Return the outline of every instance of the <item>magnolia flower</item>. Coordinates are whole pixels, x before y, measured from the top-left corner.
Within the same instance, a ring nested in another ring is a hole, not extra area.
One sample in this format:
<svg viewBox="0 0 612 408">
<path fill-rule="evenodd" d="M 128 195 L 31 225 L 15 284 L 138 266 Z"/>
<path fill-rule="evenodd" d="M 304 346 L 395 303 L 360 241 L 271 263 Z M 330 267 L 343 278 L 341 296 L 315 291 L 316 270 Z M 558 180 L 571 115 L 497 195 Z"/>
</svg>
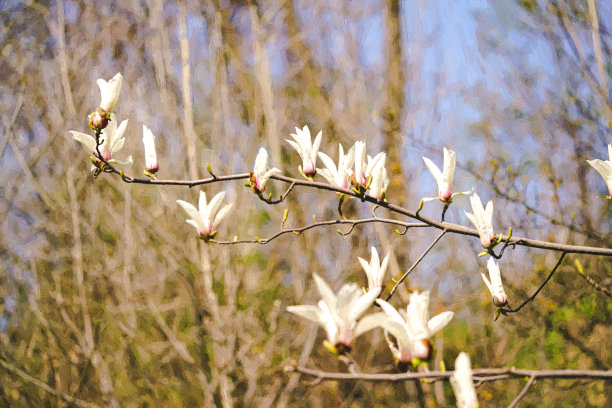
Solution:
<svg viewBox="0 0 612 408">
<path fill-rule="evenodd" d="M 487 250 L 495 240 L 495 234 L 492 227 L 493 207 L 493 202 L 490 200 L 484 209 L 480 198 L 477 194 L 473 194 L 470 198 L 473 214 L 465 213 L 468 218 L 477 229 L 480 237 L 481 245 Z"/>
<path fill-rule="evenodd" d="M 346 155 L 344 154 L 344 150 L 341 144 L 339 144 L 339 154 L 338 165 L 337 167 L 331 158 L 326 154 L 322 152 L 317 153 L 320 159 L 321 159 L 326 167 L 326 169 L 317 169 L 318 172 L 330 183 L 338 187 L 347 189 L 350 185 L 351 169 L 355 159 L 355 149 L 353 145 Z"/>
<path fill-rule="evenodd" d="M 450 382 L 456 398 L 458 408 L 476 408 L 479 406 L 473 380 L 470 359 L 467 353 L 461 352 L 458 356 L 455 362 L 455 370 L 450 378 Z"/>
<path fill-rule="evenodd" d="M 94 112 L 89 115 L 89 123 L 92 128 L 99 131 L 107 127 L 108 124 L 111 119 L 110 115 L 118 99 L 121 87 L 123 77 L 122 77 L 121 73 L 117 73 L 112 79 L 108 81 L 108 82 L 102 79 L 98 79 L 97 83 L 100 89 L 101 95 L 101 100 L 100 105 Z"/>
<path fill-rule="evenodd" d="M 449 202 L 457 195 L 462 195 L 471 193 L 471 191 L 464 192 L 452 193 L 452 185 L 456 163 L 456 155 L 454 151 L 444 148 L 444 162 L 443 171 L 440 171 L 438 167 L 429 159 L 425 157 L 422 157 L 426 165 L 438 184 L 439 195 L 438 197 L 424 198 L 424 201 L 439 199 L 444 202 Z"/>
<path fill-rule="evenodd" d="M 256 158 L 254 167 L 254 171 L 250 173 L 250 178 L 251 186 L 255 193 L 262 193 L 265 189 L 265 185 L 267 181 L 271 176 L 281 173 L 281 170 L 275 168 L 269 169 L 268 164 L 268 154 L 265 148 L 260 148 L 260 149 Z"/>
<path fill-rule="evenodd" d="M 199 212 L 197 208 L 190 203 L 177 199 L 177 203 L 183 208 L 190 218 L 185 221 L 195 227 L 200 237 L 206 241 L 214 237 L 218 233 L 214 229 L 224 217 L 228 214 L 232 207 L 233 203 L 226 205 L 220 210 L 219 209 L 226 192 L 220 192 L 213 197 L 208 204 L 205 192 L 201 191 L 199 197 Z"/>
<path fill-rule="evenodd" d="M 380 322 L 380 326 L 395 337 L 397 346 L 387 338 L 391 350 L 399 367 L 406 367 L 413 359 L 428 360 L 431 356 L 432 349 L 429 338 L 447 325 L 455 314 L 449 311 L 439 314 L 430 320 L 428 311 L 429 301 L 429 291 L 425 291 L 420 294 L 415 292 L 410 295 L 409 302 L 405 313 L 397 310 L 388 303 L 381 299 L 376 299 L 387 317 Z"/>
<path fill-rule="evenodd" d="M 587 161 L 591 166 L 597 170 L 604 179 L 607 185 L 609 192 L 611 200 L 612 198 L 612 144 L 608 144 L 609 160 L 605 161 L 600 159 L 588 160 Z"/>
<path fill-rule="evenodd" d="M 123 78 L 121 73 L 117 73 L 113 78 L 108 81 L 108 82 L 101 78 L 96 81 L 100 89 L 101 97 L 100 107 L 108 113 L 112 112 L 117 102 L 120 92 Z"/>
<path fill-rule="evenodd" d="M 297 134 L 289 134 L 295 141 L 285 139 L 299 154 L 302 159 L 302 165 L 300 170 L 305 176 L 310 177 L 314 176 L 316 173 L 316 163 L 317 155 L 321 141 L 322 135 L 322 131 L 319 132 L 316 137 L 314 143 L 311 143 L 311 135 L 308 126 L 304 126 L 303 129 L 295 128 Z"/>
<path fill-rule="evenodd" d="M 375 247 L 371 247 L 372 253 L 370 264 L 364 259 L 360 257 L 358 258 L 361 265 L 366 273 L 368 282 L 368 291 L 378 291 L 378 295 L 382 290 L 382 283 L 390 258 L 390 252 L 387 253 L 381 264 L 378 253 Z"/>
<path fill-rule="evenodd" d="M 365 332 L 377 326 L 380 319 L 380 313 L 367 316 L 357 322 L 361 315 L 371 306 L 378 295 L 378 291 L 370 291 L 365 293 L 354 283 L 346 284 L 335 294 L 325 281 L 314 272 L 313 276 L 319 293 L 322 299 L 316 305 L 300 305 L 287 307 L 287 311 L 320 324 L 326 332 L 327 338 L 326 345 L 333 351 L 341 354 L 350 351 L 353 339 Z"/>
<path fill-rule="evenodd" d="M 144 145 L 146 165 L 145 166 L 146 171 L 151 174 L 154 174 L 158 171 L 159 167 L 157 159 L 155 145 L 154 136 L 151 130 L 147 127 L 143 125 L 143 138 L 142 140 Z"/>
<path fill-rule="evenodd" d="M 355 150 L 355 170 L 352 179 L 356 185 L 356 186 L 366 188 L 368 187 L 368 181 L 366 161 L 366 146 L 365 142 L 361 141 L 357 141 L 354 146 Z"/>
<path fill-rule="evenodd" d="M 102 157 L 106 162 L 127 166 L 132 164 L 132 159 L 131 155 L 126 162 L 123 162 L 113 159 L 113 155 L 119 151 L 123 147 L 125 140 L 123 136 L 129 120 L 122 121 L 118 127 L 114 114 L 111 114 L 111 120 L 106 128 L 102 130 L 100 136 L 99 136 L 101 143 L 98 148 Z M 90 151 L 97 155 L 95 138 L 89 135 L 76 131 L 70 131 L 74 139 L 86 146 Z"/>
<path fill-rule="evenodd" d="M 366 172 L 368 178 L 371 177 L 370 190 L 370 195 L 379 200 L 383 199 L 390 181 L 385 167 L 386 157 L 386 153 L 381 152 L 373 158 L 368 155 L 368 164 Z"/>
<path fill-rule="evenodd" d="M 489 271 L 490 282 L 484 273 L 481 273 L 482 278 L 490 291 L 493 297 L 493 302 L 496 306 L 501 307 L 507 304 L 507 299 L 502 283 L 500 271 L 499 267 L 492 257 L 490 257 L 487 263 L 488 273 Z"/>
</svg>

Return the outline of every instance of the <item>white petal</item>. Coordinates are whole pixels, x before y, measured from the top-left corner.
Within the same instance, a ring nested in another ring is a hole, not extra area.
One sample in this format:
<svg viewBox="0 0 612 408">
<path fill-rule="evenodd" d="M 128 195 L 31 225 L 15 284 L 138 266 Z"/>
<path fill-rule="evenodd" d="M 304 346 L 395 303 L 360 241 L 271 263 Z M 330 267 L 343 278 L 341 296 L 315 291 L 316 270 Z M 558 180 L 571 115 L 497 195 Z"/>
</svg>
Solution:
<svg viewBox="0 0 612 408">
<path fill-rule="evenodd" d="M 300 156 L 302 155 L 302 151 L 299 145 L 295 142 L 291 140 L 285 139 L 285 141 L 289 143 L 300 155 Z"/>
<path fill-rule="evenodd" d="M 96 143 L 95 139 L 91 136 L 77 131 L 69 131 L 72 135 L 74 140 L 78 141 L 87 147 L 91 152 L 95 151 L 96 147 Z"/>
<path fill-rule="evenodd" d="M 320 324 L 323 323 L 319 316 L 319 307 L 312 305 L 297 305 L 295 306 L 288 306 L 286 310 L 291 313 L 293 313 L 299 316 Z"/>
<path fill-rule="evenodd" d="M 444 166 L 442 178 L 449 186 L 452 185 L 456 164 L 456 155 L 454 151 L 444 148 Z"/>
<path fill-rule="evenodd" d="M 457 402 L 457 408 L 475 408 L 478 406 L 478 402 L 473 380 L 469 356 L 465 353 L 461 351 L 455 362 L 455 370 L 450 380 Z"/>
<path fill-rule="evenodd" d="M 215 226 L 219 224 L 229 213 L 233 207 L 233 203 L 229 203 L 220 210 L 215 217 L 213 222 L 213 226 Z"/>
<path fill-rule="evenodd" d="M 191 204 L 185 201 L 181 200 L 177 200 L 177 202 L 184 210 L 193 221 L 197 225 L 199 230 L 205 230 L 205 225 L 203 221 L 202 217 L 199 211 Z M 194 223 L 189 223 L 192 224 Z"/>
<path fill-rule="evenodd" d="M 454 314 L 452 311 L 448 311 L 439 314 L 428 321 L 428 325 L 429 335 L 431 336 L 439 331 L 443 328 L 452 320 Z"/>
<path fill-rule="evenodd" d="M 485 274 L 481 272 L 481 275 L 483 279 L 491 294 L 493 294 L 493 289 L 488 279 Z"/>
<path fill-rule="evenodd" d="M 315 158 L 319 149 L 322 138 L 322 131 L 319 131 L 316 137 L 312 146 L 312 153 Z"/>
<path fill-rule="evenodd" d="M 480 229 L 480 225 L 479 223 L 473 214 L 465 212 L 464 212 L 466 216 L 474 226 L 478 229 Z"/>
<path fill-rule="evenodd" d="M 337 172 L 337 168 L 333 160 L 326 154 L 322 152 L 319 152 L 318 155 L 321 160 L 327 169 L 331 177 L 335 177 L 335 175 Z"/>
<path fill-rule="evenodd" d="M 354 320 L 358 319 L 365 311 L 373 305 L 380 292 L 376 290 L 371 290 L 366 293 L 360 297 L 353 305 L 350 315 L 351 319 Z"/>
<path fill-rule="evenodd" d="M 354 330 L 354 336 L 356 337 L 370 330 L 381 326 L 381 323 L 385 320 L 386 316 L 383 312 L 379 312 L 365 316 L 358 322 Z"/>
<path fill-rule="evenodd" d="M 198 206 L 199 208 L 200 214 L 204 214 L 207 213 L 207 207 L 208 207 L 206 194 L 204 191 L 200 191 L 199 198 L 199 202 Z"/>
<path fill-rule="evenodd" d="M 323 301 L 330 307 L 335 306 L 336 302 L 336 297 L 335 295 L 327 283 L 317 274 L 313 272 L 313 277 L 319 293 Z"/>
<path fill-rule="evenodd" d="M 587 160 L 588 164 L 590 164 L 606 181 L 611 175 L 612 177 L 612 166 L 609 162 L 598 159 L 593 159 L 595 160 Z"/>
<path fill-rule="evenodd" d="M 377 299 L 376 301 L 377 303 L 389 317 L 392 321 L 401 326 L 405 326 L 405 322 L 404 319 L 394 307 L 387 302 L 381 299 Z"/>
<path fill-rule="evenodd" d="M 442 179 L 442 174 L 438 167 L 429 159 L 426 157 L 422 157 L 426 165 L 438 184 L 439 186 Z"/>
<path fill-rule="evenodd" d="M 259 151 L 257 156 L 256 157 L 254 168 L 254 173 L 256 177 L 261 177 L 266 171 L 268 167 L 268 154 L 265 148 L 261 147 Z"/>
<path fill-rule="evenodd" d="M 220 207 L 225 196 L 225 192 L 221 191 L 214 196 L 210 201 L 204 213 L 202 213 L 203 218 L 212 220 Z"/>
</svg>

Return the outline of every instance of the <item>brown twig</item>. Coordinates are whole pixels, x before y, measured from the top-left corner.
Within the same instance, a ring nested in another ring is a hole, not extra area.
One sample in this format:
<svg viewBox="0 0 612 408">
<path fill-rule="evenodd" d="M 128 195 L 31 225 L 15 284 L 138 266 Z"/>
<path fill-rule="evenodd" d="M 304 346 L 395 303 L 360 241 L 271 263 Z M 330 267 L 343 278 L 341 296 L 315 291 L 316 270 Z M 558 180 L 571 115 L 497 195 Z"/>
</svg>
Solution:
<svg viewBox="0 0 612 408">
<path fill-rule="evenodd" d="M 340 219 L 324 221 L 318 221 L 303 227 L 282 229 L 270 237 L 261 239 L 257 238 L 249 240 L 219 241 L 212 239 L 207 242 L 211 243 L 224 245 L 247 244 L 251 244 L 255 243 L 264 245 L 283 235 L 291 233 L 298 235 L 308 230 L 323 226 L 338 225 L 351 225 L 350 230 L 346 232 L 338 231 L 341 235 L 347 235 L 351 233 L 356 225 L 371 223 L 383 223 L 403 226 L 407 229 L 411 228 L 428 227 L 427 224 L 421 223 L 409 223 L 391 219 L 377 218 L 371 218 L 351 220 L 347 219 Z"/>
<path fill-rule="evenodd" d="M 320 182 L 301 180 L 281 175 L 275 175 L 270 178 L 294 185 L 334 192 L 361 199 L 387 209 L 392 212 L 418 220 L 432 227 L 451 233 L 479 237 L 477 230 L 447 222 L 440 222 L 436 221 L 394 204 L 380 200 L 368 195 L 359 195 L 349 189 L 345 189 L 329 184 Z M 603 248 L 563 244 L 520 237 L 513 237 L 507 241 L 507 245 L 517 245 L 561 252 L 568 254 L 572 253 L 605 256 L 612 256 L 612 248 Z M 196 180 L 157 180 L 133 178 L 123 175 L 123 181 L 131 183 L 153 185 L 170 185 L 191 187 L 224 181 L 248 179 L 250 173 L 244 173 L 224 176 L 219 176 Z"/>
<path fill-rule="evenodd" d="M 612 371 L 596 370 L 536 370 L 509 368 L 482 368 L 471 370 L 475 380 L 486 382 L 504 380 L 514 378 L 532 377 L 535 379 L 542 378 L 577 379 L 612 380 Z M 316 377 L 322 380 L 351 381 L 360 380 L 374 382 L 399 382 L 426 379 L 448 379 L 453 375 L 453 371 L 439 371 L 419 372 L 397 373 L 351 373 L 329 372 L 294 365 L 285 367 L 285 372 L 298 372 L 302 374 Z"/>
<path fill-rule="evenodd" d="M 535 298 L 552 277 L 564 259 L 567 253 L 563 252 L 558 261 L 545 280 L 531 297 L 524 301 L 521 305 L 514 309 L 508 309 L 506 308 L 500 309 L 500 312 L 505 313 L 515 313 L 519 311 L 528 303 L 534 300 Z"/>
<path fill-rule="evenodd" d="M 532 375 L 525 386 L 517 396 L 511 403 L 508 407 L 509 408 L 513 408 L 517 406 L 517 405 L 520 401 L 527 393 L 529 389 L 534 382 L 536 377 Z"/>
<path fill-rule="evenodd" d="M 443 230 L 429 246 L 425 250 L 413 264 L 402 276 L 395 284 L 389 294 L 385 300 L 388 301 L 393 295 L 399 286 L 417 266 L 427 254 L 446 233 L 448 231 Z"/>
</svg>

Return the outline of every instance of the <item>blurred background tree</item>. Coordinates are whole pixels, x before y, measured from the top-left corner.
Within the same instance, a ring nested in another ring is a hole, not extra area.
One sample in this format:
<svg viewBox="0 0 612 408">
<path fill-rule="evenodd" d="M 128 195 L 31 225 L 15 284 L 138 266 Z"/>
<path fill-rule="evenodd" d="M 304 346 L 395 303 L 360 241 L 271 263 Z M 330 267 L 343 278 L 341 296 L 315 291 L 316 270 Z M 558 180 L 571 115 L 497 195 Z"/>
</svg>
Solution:
<svg viewBox="0 0 612 408">
<path fill-rule="evenodd" d="M 249 171 L 259 146 L 268 147 L 272 164 L 295 176 L 300 159 L 284 141 L 297 125 L 323 131 L 322 150 L 336 158 L 338 141 L 346 147 L 365 139 L 370 152 L 387 151 L 391 184 L 388 200 L 415 209 L 421 197 L 431 196 L 436 187 L 421 159 L 424 154 L 440 164 L 443 145 L 458 152 L 456 187 L 462 191 L 474 187 L 484 200 L 495 199 L 495 229 L 542 240 L 610 247 L 610 201 L 594 198 L 606 191 L 601 177 L 586 164 L 587 158 L 605 159 L 612 121 L 609 97 L 611 4 L 603 1 L 430 2 L 426 1 L 214 1 L 39 2 L 6 0 L 0 3 L 0 129 L 0 230 L 0 406 L 71 406 L 67 398 L 77 398 L 76 405 L 121 406 L 436 406 L 455 402 L 449 384 L 326 382 L 311 387 L 281 369 L 289 360 L 332 371 L 344 369 L 321 347 L 323 331 L 285 312 L 287 305 L 317 302 L 310 274 L 317 271 L 337 290 L 346 280 L 366 284 L 357 256 L 369 259 L 370 246 L 394 253 L 389 272 L 397 278 L 437 234 L 419 230 L 399 237 L 390 226 L 366 224 L 344 238 L 331 229 L 319 229 L 261 246 L 208 246 L 197 241 L 175 199 L 195 202 L 198 191 L 128 185 L 106 175 L 93 179 L 85 150 L 70 138 L 69 130 L 87 131 L 86 115 L 96 108 L 99 96 L 95 80 L 123 72 L 124 82 L 116 112 L 119 120 L 129 119 L 125 150 L 135 157 L 134 175 L 144 168 L 140 128 L 146 123 L 157 136 L 161 178 L 200 178 L 208 161 L 217 174 Z M 450 368 L 459 350 L 471 354 L 473 367 L 578 368 L 610 369 L 610 301 L 578 274 L 578 259 L 588 277 L 609 288 L 612 265 L 606 257 L 570 256 L 537 299 L 518 314 L 492 321 L 493 305 L 479 274 L 485 267 L 477 239 L 447 236 L 415 271 L 394 300 L 402 308 L 411 289 L 432 290 L 432 312 L 455 310 L 455 319 L 436 337 L 437 355 L 433 367 L 444 361 Z M 288 225 L 303 226 L 315 214 L 319 220 L 335 218 L 336 196 L 304 190 L 296 191 L 285 206 L 266 206 L 238 183 L 206 186 L 208 195 L 223 190 L 237 205 L 218 233 L 224 237 L 265 237 L 277 230 L 285 208 L 290 208 Z M 556 261 L 554 254 L 520 248 L 508 251 L 500 265 L 513 305 L 530 296 Z M 540 380 L 523 401 L 524 405 L 610 406 L 604 383 L 575 380 Z M 373 331 L 357 339 L 354 355 L 365 372 L 393 371 L 393 362 L 381 331 Z M 483 407 L 508 404 L 525 384 L 516 380 L 484 385 L 477 390 Z M 468 198 L 457 198 L 446 219 L 467 225 Z M 368 216 L 369 207 L 352 202 L 346 204 L 348 216 Z M 440 203 L 429 203 L 422 214 L 438 217 Z M 48 384 L 51 391 L 28 379 L 28 374 Z"/>
</svg>

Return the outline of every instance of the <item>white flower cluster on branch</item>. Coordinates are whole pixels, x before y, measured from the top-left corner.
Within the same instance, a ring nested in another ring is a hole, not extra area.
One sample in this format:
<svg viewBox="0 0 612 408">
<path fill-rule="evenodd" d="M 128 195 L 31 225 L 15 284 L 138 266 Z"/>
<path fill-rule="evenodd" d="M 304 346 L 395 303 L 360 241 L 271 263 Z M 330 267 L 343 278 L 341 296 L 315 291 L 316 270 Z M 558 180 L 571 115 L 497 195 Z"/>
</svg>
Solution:
<svg viewBox="0 0 612 408">
<path fill-rule="evenodd" d="M 354 339 L 367 331 L 379 328 L 383 330 L 397 367 L 404 372 L 432 359 L 433 349 L 430 338 L 450 322 L 454 313 L 448 310 L 429 319 L 429 291 L 411 293 L 407 305 L 398 309 L 389 302 L 397 287 L 446 232 L 478 236 L 485 251 L 478 255 L 490 255 L 487 262 L 488 276 L 480 273 L 497 308 L 496 315 L 516 312 L 533 299 L 551 278 L 568 253 L 588 253 L 612 257 L 612 249 L 581 247 L 512 237 L 512 227 L 505 238 L 493 229 L 493 201 L 488 201 L 485 207 L 477 193 L 470 197 L 472 213 L 464 212 L 477 231 L 444 221 L 444 215 L 456 196 L 471 194 L 473 190 L 453 193 L 453 182 L 457 158 L 454 151 L 443 148 L 443 170 L 424 156 L 423 161 L 437 182 L 438 196 L 421 199 L 418 210 L 413 212 L 386 202 L 389 179 L 386 168 L 386 152 L 368 155 L 365 141 L 357 141 L 346 151 L 339 142 L 337 162 L 320 150 L 323 134 L 319 130 L 313 143 L 308 125 L 297 129 L 286 141 L 300 156 L 299 172 L 307 181 L 302 181 L 282 175 L 282 170 L 268 165 L 268 151 L 263 147 L 259 148 L 251 173 L 217 177 L 207 163 L 207 168 L 212 178 L 192 181 L 156 180 L 156 174 L 159 170 L 154 133 L 143 125 L 143 140 L 146 180 L 129 177 L 115 167 L 133 165 L 132 155 L 125 161 L 118 161 L 115 156 L 124 146 L 128 119 L 119 124 L 114 111 L 124 77 L 119 73 L 108 81 L 98 79 L 101 97 L 100 105 L 88 118 L 94 136 L 71 130 L 72 137 L 88 149 L 96 177 L 103 172 L 119 174 L 125 182 L 148 184 L 196 186 L 226 180 L 249 180 L 248 185 L 260 199 L 270 204 L 282 203 L 295 186 L 311 187 L 335 192 L 341 197 L 337 208 L 342 220 L 320 222 L 290 231 L 298 233 L 315 226 L 349 224 L 352 229 L 342 235 L 348 235 L 356 225 L 372 221 L 391 223 L 396 221 L 379 219 L 374 211 L 378 207 L 419 220 L 419 224 L 396 223 L 406 226 L 403 235 L 412 227 L 434 227 L 443 231 L 395 285 L 386 300 L 379 299 L 384 287 L 383 283 L 391 254 L 387 253 L 381 261 L 376 248 L 372 247 L 370 261 L 358 258 L 367 276 L 367 291 L 354 283 L 345 283 L 336 294 L 319 275 L 314 272 L 313 277 L 320 299 L 316 305 L 287 306 L 287 311 L 321 325 L 326 332 L 325 348 L 342 357 L 349 353 Z M 532 296 L 515 309 L 511 309 L 502 282 L 500 269 L 495 259 L 501 259 L 505 248 L 523 245 L 561 252 L 561 257 L 544 282 Z M 222 206 L 225 192 L 219 192 L 208 203 L 205 191 L 200 191 L 198 208 L 186 201 L 176 200 L 189 217 L 186 222 L 196 228 L 197 236 L 206 242 L 227 243 L 215 240 L 218 225 L 231 211 L 233 202 Z M 477 407 L 469 357 L 462 352 L 457 358 L 451 382 L 460 407 Z M 342 202 L 348 196 L 375 204 L 372 220 L 347 220 L 342 214 Z M 608 145 L 609 160 L 588 160 L 589 164 L 601 174 L 609 188 L 609 195 L 602 198 L 612 198 L 612 145 Z M 418 215 L 424 203 L 437 199 L 444 204 L 441 223 Z M 291 183 L 286 192 L 276 201 L 262 196 L 270 179 Z M 287 218 L 287 209 L 278 236 L 287 231 L 283 226 Z M 366 315 L 367 310 L 376 306 L 382 311 Z M 313 180 L 318 175 L 326 180 L 327 184 Z M 493 249 L 503 241 L 502 249 L 496 254 Z M 317 167 L 317 159 L 321 160 L 323 167 Z M 257 238 L 250 242 L 265 243 Z"/>
</svg>

